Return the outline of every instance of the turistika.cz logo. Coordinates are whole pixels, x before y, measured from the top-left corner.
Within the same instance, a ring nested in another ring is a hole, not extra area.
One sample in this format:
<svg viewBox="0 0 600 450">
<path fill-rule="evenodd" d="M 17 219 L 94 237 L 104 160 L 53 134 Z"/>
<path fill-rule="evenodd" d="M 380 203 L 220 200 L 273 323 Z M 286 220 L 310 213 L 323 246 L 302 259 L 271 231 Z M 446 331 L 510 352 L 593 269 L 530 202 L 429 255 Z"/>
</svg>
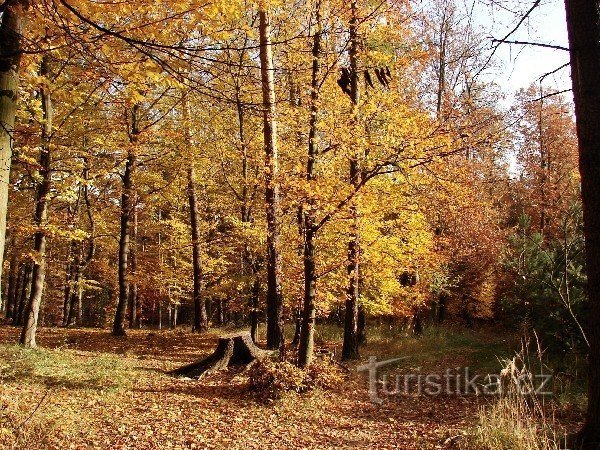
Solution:
<svg viewBox="0 0 600 450">
<path fill-rule="evenodd" d="M 500 396 L 512 391 L 521 395 L 551 395 L 550 384 L 552 376 L 548 374 L 533 374 L 528 371 L 514 371 L 504 370 L 497 374 L 472 374 L 469 367 L 448 368 L 442 373 L 428 373 L 414 372 L 391 375 L 381 370 L 385 367 L 409 357 L 395 358 L 378 362 L 376 356 L 370 356 L 367 364 L 357 366 L 357 372 L 366 372 L 368 379 L 368 392 L 370 400 L 374 403 L 380 404 L 384 401 L 381 397 L 422 395 L 427 396 L 450 395 L 458 396 L 475 395 Z"/>
</svg>

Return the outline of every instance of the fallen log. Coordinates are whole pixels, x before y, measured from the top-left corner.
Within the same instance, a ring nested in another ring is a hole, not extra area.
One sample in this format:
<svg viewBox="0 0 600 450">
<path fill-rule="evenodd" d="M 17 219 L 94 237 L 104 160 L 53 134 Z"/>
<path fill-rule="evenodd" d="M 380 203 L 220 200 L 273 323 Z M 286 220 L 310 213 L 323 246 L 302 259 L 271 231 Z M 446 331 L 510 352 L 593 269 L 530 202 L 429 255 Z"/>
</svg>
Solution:
<svg viewBox="0 0 600 450">
<path fill-rule="evenodd" d="M 252 364 L 254 361 L 264 359 L 272 353 L 261 349 L 254 344 L 249 331 L 244 331 L 218 337 L 219 338 L 216 350 L 209 356 L 204 359 L 198 361 L 173 370 L 169 374 L 173 375 L 199 379 L 211 373 L 233 366 L 242 366 Z"/>
</svg>

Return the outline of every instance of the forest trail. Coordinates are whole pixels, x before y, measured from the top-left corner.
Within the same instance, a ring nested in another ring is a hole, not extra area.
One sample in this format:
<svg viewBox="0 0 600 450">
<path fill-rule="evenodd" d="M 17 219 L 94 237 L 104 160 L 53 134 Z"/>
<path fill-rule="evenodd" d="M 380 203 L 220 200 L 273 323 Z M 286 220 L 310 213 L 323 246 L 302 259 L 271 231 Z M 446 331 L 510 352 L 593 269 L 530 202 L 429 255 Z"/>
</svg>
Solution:
<svg viewBox="0 0 600 450">
<path fill-rule="evenodd" d="M 230 372 L 212 375 L 200 381 L 174 378 L 164 372 L 208 354 L 215 348 L 217 333 L 199 335 L 181 331 L 130 331 L 126 339 L 111 338 L 107 331 L 74 329 L 42 329 L 39 338 L 42 350 L 29 351 L 13 346 L 18 340 L 18 329 L 0 326 L 0 406 L 0 444 L 11 423 L 21 424 L 23 444 L 30 440 L 33 448 L 102 449 L 287 448 L 342 448 L 421 449 L 454 448 L 461 433 L 474 419 L 482 399 L 474 396 L 392 396 L 379 406 L 369 402 L 367 379 L 352 367 L 350 379 L 336 390 L 314 392 L 304 396 L 286 398 L 267 405 L 257 402 L 248 390 L 246 375 Z M 433 356 L 418 362 L 421 370 L 444 372 L 445 368 L 465 364 L 465 348 L 454 358 Z M 383 355 L 394 348 L 375 341 L 364 348 L 363 355 Z"/>
</svg>

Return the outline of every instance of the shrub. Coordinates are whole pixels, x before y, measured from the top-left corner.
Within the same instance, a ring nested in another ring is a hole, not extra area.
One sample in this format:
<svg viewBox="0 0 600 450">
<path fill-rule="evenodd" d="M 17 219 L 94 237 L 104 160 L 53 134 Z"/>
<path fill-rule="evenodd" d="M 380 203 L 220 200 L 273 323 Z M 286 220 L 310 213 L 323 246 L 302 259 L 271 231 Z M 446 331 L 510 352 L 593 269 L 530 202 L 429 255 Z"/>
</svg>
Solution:
<svg viewBox="0 0 600 450">
<path fill-rule="evenodd" d="M 278 362 L 266 359 L 254 364 L 249 372 L 250 389 L 256 394 L 258 399 L 265 401 L 280 399 L 287 394 L 301 394 L 317 388 L 326 389 L 332 389 L 340 384 L 344 377 L 343 372 L 329 361 L 319 361 L 304 369 L 299 368 L 288 361 Z"/>
</svg>

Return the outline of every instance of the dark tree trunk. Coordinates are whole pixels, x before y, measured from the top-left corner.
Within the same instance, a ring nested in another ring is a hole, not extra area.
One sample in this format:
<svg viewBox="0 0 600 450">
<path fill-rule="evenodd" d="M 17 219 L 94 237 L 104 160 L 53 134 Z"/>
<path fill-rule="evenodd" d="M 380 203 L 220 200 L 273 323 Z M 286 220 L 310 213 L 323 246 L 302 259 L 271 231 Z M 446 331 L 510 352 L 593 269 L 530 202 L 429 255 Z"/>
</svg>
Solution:
<svg viewBox="0 0 600 450">
<path fill-rule="evenodd" d="M 132 212 L 133 220 L 133 226 L 131 227 L 130 240 L 130 248 L 129 252 L 130 260 L 130 275 L 132 280 L 129 284 L 129 296 L 128 300 L 129 318 L 129 328 L 131 329 L 136 327 L 137 319 L 138 287 L 136 278 L 137 274 L 137 238 L 138 222 L 137 205 L 134 203 Z"/>
<path fill-rule="evenodd" d="M 81 281 L 81 246 L 77 244 L 74 250 L 75 252 L 74 259 L 71 265 L 70 284 L 68 291 L 69 298 L 66 299 L 68 306 L 66 318 L 64 319 L 63 324 L 68 327 L 73 325 L 75 314 L 75 308 Z M 65 291 L 65 296 L 68 294 Z"/>
<path fill-rule="evenodd" d="M 202 284 L 203 280 L 201 246 L 200 217 L 199 210 L 194 161 L 192 160 L 189 164 L 187 172 L 187 188 L 188 202 L 190 213 L 190 218 L 192 249 L 193 285 L 193 295 L 194 315 L 192 329 L 193 332 L 202 333 L 208 331 L 208 316 L 206 308 L 206 301 L 202 292 Z M 183 114 L 185 122 L 184 127 L 186 144 L 189 148 L 193 148 L 192 139 L 189 124 L 189 106 L 187 101 L 187 97 L 183 97 Z"/>
<path fill-rule="evenodd" d="M 25 321 L 20 338 L 20 344 L 29 348 L 36 348 L 36 334 L 38 323 L 38 319 L 45 283 L 46 259 L 46 232 L 43 228 L 47 221 L 49 197 L 51 186 L 51 166 L 52 160 L 51 147 L 53 109 L 48 86 L 42 86 L 41 91 L 42 108 L 44 121 L 42 128 L 42 144 L 40 150 L 39 163 L 41 180 L 36 190 L 36 205 L 34 217 L 34 222 L 38 229 L 34 237 L 34 251 L 35 255 L 32 273 L 32 284 L 31 291 L 24 317 Z M 49 55 L 44 55 L 41 63 L 40 72 L 41 78 L 49 78 Z"/>
<path fill-rule="evenodd" d="M 22 325 L 22 320 L 23 312 L 25 308 L 26 300 L 28 297 L 28 285 L 30 274 L 26 273 L 29 271 L 29 262 L 21 265 L 18 271 L 17 282 L 17 286 L 15 292 L 15 305 L 12 320 L 12 324 L 16 326 Z"/>
<path fill-rule="evenodd" d="M 272 55 L 270 21 L 267 11 L 260 9 L 259 14 L 259 23 L 260 52 L 263 110 L 263 128 L 265 152 L 265 194 L 267 230 L 267 346 L 271 349 L 277 349 L 282 347 L 284 342 L 282 284 L 281 286 L 281 256 L 279 250 L 280 231 L 279 220 L 279 183 L 277 179 L 278 167 L 277 123 L 276 119 L 274 77 L 274 71 Z"/>
<path fill-rule="evenodd" d="M 366 317 L 364 309 L 362 306 L 359 306 L 358 317 L 358 339 L 359 345 L 364 345 L 367 343 L 366 328 Z"/>
<path fill-rule="evenodd" d="M 348 246 L 348 264 L 347 269 L 349 286 L 347 290 L 345 310 L 344 336 L 342 352 L 342 360 L 348 360 L 359 359 L 358 319 L 359 287 L 360 274 L 359 269 L 360 246 L 358 206 L 354 198 L 350 204 L 350 211 L 352 218 L 351 231 Z M 358 41 L 357 30 L 358 22 L 356 1 L 352 0 L 351 5 L 350 34 L 350 47 L 351 97 L 354 108 L 353 113 L 355 117 L 359 102 L 358 69 L 357 57 L 358 53 Z M 356 150 L 350 162 L 350 182 L 357 191 L 361 181 L 358 151 Z"/>
<path fill-rule="evenodd" d="M 136 104 L 132 109 L 131 119 L 130 146 L 128 150 L 124 175 L 123 176 L 123 189 L 121 199 L 120 230 L 118 266 L 119 293 L 112 334 L 116 336 L 123 336 L 126 334 L 124 325 L 129 297 L 129 263 L 130 241 L 130 222 L 134 199 L 133 177 L 137 161 L 136 148 L 137 139 L 139 134 L 138 121 L 138 115 L 139 105 Z"/>
<path fill-rule="evenodd" d="M 588 404 L 585 423 L 579 434 L 578 446 L 584 449 L 600 449 L 600 213 L 600 37 L 600 0 L 565 0 L 571 63 L 571 72 L 579 146 L 582 199 L 583 208 L 589 314 L 587 329 L 589 345 L 588 376 Z"/>
<path fill-rule="evenodd" d="M 446 317 L 447 307 L 447 295 L 441 292 L 438 296 L 437 308 L 435 320 L 439 324 L 443 323 Z"/>
<path fill-rule="evenodd" d="M 190 164 L 188 171 L 188 197 L 190 212 L 192 240 L 193 289 L 194 311 L 194 318 L 193 331 L 201 333 L 207 331 L 208 327 L 208 319 L 205 299 L 202 292 L 202 262 L 200 236 L 200 221 L 195 180 L 195 173 L 193 164 Z"/>
<path fill-rule="evenodd" d="M 309 366 L 312 362 L 314 353 L 314 333 L 316 314 L 317 277 L 316 270 L 315 240 L 317 229 L 315 213 L 315 203 L 311 194 L 307 202 L 307 208 L 303 208 L 304 249 L 303 253 L 304 275 L 304 297 L 302 322 L 300 332 L 298 355 L 298 366 L 303 367 Z M 314 35 L 312 53 L 313 58 L 311 80 L 311 94 L 308 149 L 306 172 L 306 177 L 309 187 L 314 184 L 316 159 L 318 155 L 317 136 L 319 81 L 321 50 L 321 39 L 322 31 L 321 26 L 320 1 L 316 2 L 315 16 L 316 30 Z"/>
<path fill-rule="evenodd" d="M 416 336 L 418 336 L 422 335 L 423 331 L 422 319 L 419 313 L 415 313 L 412 318 L 412 334 Z"/>
<path fill-rule="evenodd" d="M 16 308 L 17 300 L 18 278 L 18 262 L 16 249 L 13 248 L 13 251 L 11 255 L 9 272 L 8 283 L 8 289 L 6 301 L 6 306 L 5 315 L 6 319 L 12 319 L 14 315 Z"/>
<path fill-rule="evenodd" d="M 71 298 L 71 293 L 73 282 L 73 263 L 71 260 L 76 249 L 76 241 L 72 239 L 67 256 L 67 260 L 65 274 L 65 285 L 63 294 L 62 323 L 63 326 L 67 326 L 68 320 L 69 307 L 69 303 Z"/>
</svg>

